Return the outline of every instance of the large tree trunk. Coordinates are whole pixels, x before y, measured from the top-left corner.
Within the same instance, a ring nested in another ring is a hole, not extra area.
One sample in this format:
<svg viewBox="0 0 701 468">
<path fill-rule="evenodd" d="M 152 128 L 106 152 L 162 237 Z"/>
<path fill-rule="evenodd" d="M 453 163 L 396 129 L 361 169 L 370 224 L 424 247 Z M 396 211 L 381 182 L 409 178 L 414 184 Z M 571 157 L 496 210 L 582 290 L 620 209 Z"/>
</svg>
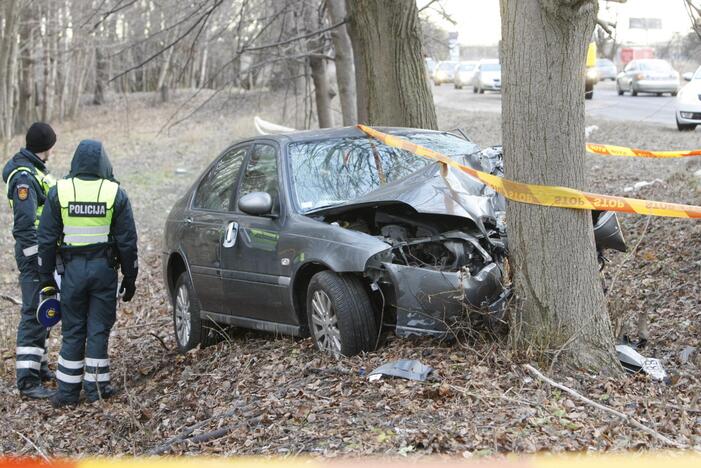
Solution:
<svg viewBox="0 0 701 468">
<path fill-rule="evenodd" d="M 530 183 L 584 188 L 586 180 L 584 160 L 584 70 L 586 49 L 591 37 L 597 13 L 597 0 L 501 0 L 503 80 L 502 126 L 506 176 L 510 179 Z M 591 212 L 582 210 L 553 208 L 510 202 L 507 206 L 510 260 L 517 299 L 511 330 L 513 342 L 520 350 L 558 354 L 560 363 L 594 370 L 613 372 L 619 369 L 614 353 L 613 334 L 598 273 Z"/>
<path fill-rule="evenodd" d="M 359 102 L 362 97 L 367 110 L 367 122 L 372 125 L 404 126 L 433 129 L 437 128 L 437 120 L 431 92 L 426 78 L 416 0 L 348 0 L 347 4 L 351 25 L 350 29 L 356 61 L 356 82 Z M 361 122 L 364 113 L 359 108 L 358 117 Z"/>
<path fill-rule="evenodd" d="M 357 112 L 355 74 L 354 69 L 352 45 L 345 24 L 331 31 L 331 36 L 333 43 L 335 55 L 336 79 L 339 91 L 339 97 L 342 111 L 343 125 L 348 126 L 357 124 Z M 329 18 L 334 25 L 344 20 L 346 16 L 345 0 L 330 0 L 327 2 Z"/>
</svg>

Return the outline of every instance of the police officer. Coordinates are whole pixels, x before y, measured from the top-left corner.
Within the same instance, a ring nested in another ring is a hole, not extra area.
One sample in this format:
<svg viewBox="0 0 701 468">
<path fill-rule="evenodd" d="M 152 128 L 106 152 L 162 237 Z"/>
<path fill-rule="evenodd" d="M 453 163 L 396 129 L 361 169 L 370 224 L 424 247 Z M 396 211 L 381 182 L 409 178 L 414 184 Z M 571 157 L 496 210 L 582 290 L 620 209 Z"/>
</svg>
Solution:
<svg viewBox="0 0 701 468">
<path fill-rule="evenodd" d="M 49 370 L 46 349 L 47 330 L 36 320 L 40 282 L 37 263 L 37 228 L 49 189 L 55 184 L 55 180 L 48 172 L 46 165 L 56 141 L 56 133 L 47 123 L 35 122 L 29 129 L 26 135 L 26 146 L 7 162 L 3 171 L 3 179 L 7 185 L 7 194 L 13 213 L 13 235 L 15 239 L 15 257 L 20 274 L 19 278 L 22 294 L 21 316 L 17 333 L 16 364 L 16 375 L 17 385 L 21 395 L 32 398 L 48 398 L 54 393 L 41 384 L 53 379 L 53 373 Z"/>
<path fill-rule="evenodd" d="M 50 398 L 54 408 L 78 403 L 82 385 L 90 402 L 111 397 L 115 392 L 110 383 L 110 367 L 108 355 L 108 338 L 116 319 L 118 268 L 120 264 L 123 278 L 119 291 L 124 302 L 130 301 L 135 294 L 135 282 L 138 272 L 137 249 L 137 236 L 130 202 L 125 192 L 112 177 L 112 168 L 101 142 L 86 139 L 78 145 L 73 158 L 69 175 L 49 191 L 41 220 L 39 231 L 39 270 L 43 286 L 54 285 L 53 273 L 58 252 L 63 265 L 61 287 L 62 343 L 56 375 L 59 390 Z"/>
</svg>

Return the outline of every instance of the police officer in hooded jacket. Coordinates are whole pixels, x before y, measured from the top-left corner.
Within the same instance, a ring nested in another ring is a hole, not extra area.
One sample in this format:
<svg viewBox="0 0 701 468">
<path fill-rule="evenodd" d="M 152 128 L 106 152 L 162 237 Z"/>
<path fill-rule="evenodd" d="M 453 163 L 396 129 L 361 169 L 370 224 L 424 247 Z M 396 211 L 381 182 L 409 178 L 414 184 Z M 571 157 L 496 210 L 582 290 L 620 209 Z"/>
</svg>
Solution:
<svg viewBox="0 0 701 468">
<path fill-rule="evenodd" d="M 85 139 L 78 145 L 73 158 L 69 175 L 49 191 L 42 215 L 38 236 L 39 244 L 39 270 L 43 286 L 54 285 L 53 273 L 58 254 L 63 266 L 61 286 L 62 343 L 56 375 L 58 390 L 51 400 L 53 407 L 75 405 L 78 401 L 82 386 L 90 402 L 108 398 L 115 393 L 110 383 L 110 365 L 108 355 L 108 340 L 111 329 L 116 320 L 118 269 L 120 265 L 123 277 L 119 291 L 124 302 L 130 301 L 135 294 L 135 283 L 138 271 L 137 248 L 137 235 L 130 203 L 126 193 L 113 178 L 112 168 L 101 142 Z"/>
<path fill-rule="evenodd" d="M 47 330 L 36 320 L 36 312 L 38 305 L 40 281 L 37 262 L 38 245 L 37 240 L 37 227 L 49 190 L 55 183 L 55 179 L 49 174 L 46 165 L 56 140 L 56 133 L 47 123 L 37 122 L 30 127 L 26 135 L 26 147 L 22 149 L 8 161 L 3 170 L 3 179 L 7 185 L 7 194 L 13 214 L 13 235 L 15 239 L 15 257 L 19 272 L 19 278 L 22 294 L 21 316 L 17 332 L 16 365 L 16 377 L 18 389 L 23 396 L 33 398 L 48 398 L 54 393 L 43 386 L 42 382 L 53 380 L 53 373 L 49 370 L 46 349 Z"/>
</svg>

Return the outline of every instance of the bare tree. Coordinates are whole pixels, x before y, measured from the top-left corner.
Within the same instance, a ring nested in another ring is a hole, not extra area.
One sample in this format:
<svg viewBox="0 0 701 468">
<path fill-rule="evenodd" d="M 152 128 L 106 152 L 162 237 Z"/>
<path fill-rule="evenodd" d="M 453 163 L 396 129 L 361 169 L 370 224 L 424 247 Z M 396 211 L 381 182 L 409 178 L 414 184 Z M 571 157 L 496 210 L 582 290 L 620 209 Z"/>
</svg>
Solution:
<svg viewBox="0 0 701 468">
<path fill-rule="evenodd" d="M 350 23 L 350 30 L 356 62 L 356 81 L 358 100 L 358 118 L 360 122 L 375 125 L 391 125 L 435 129 L 438 125 L 431 91 L 426 78 L 425 65 L 422 54 L 421 34 L 417 8 L 415 0 L 347 0 Z"/>
<path fill-rule="evenodd" d="M 344 126 L 356 125 L 357 121 L 356 87 L 352 45 L 348 33 L 346 25 L 342 25 L 331 31 L 331 37 L 333 41 L 337 84 L 338 88 Z M 327 9 L 329 18 L 332 24 L 338 24 L 346 20 L 346 15 L 345 0 L 327 0 Z"/>
<path fill-rule="evenodd" d="M 597 0 L 501 0 L 503 81 L 502 124 L 506 176 L 510 179 L 536 184 L 561 185 L 582 189 L 586 180 L 584 160 L 584 100 L 583 80 L 586 50 L 595 24 L 598 7 Z M 581 210 L 552 208 L 513 202 L 507 204 L 510 260 L 517 299 L 517 307 L 511 329 L 513 342 L 520 350 L 557 353 L 563 362 L 577 367 L 612 372 L 620 368 L 614 354 L 612 330 L 598 273 L 591 212 Z M 529 79 L 536 71 L 546 69 L 550 72 L 536 79 Z"/>
</svg>

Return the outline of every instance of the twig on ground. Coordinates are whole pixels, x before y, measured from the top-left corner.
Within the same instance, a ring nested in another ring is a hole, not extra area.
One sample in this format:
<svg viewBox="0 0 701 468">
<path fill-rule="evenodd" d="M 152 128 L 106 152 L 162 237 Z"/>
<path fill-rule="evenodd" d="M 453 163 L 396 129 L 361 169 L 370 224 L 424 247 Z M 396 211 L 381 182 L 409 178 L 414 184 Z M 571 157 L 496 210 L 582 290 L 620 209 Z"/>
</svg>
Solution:
<svg viewBox="0 0 701 468">
<path fill-rule="evenodd" d="M 547 377 L 534 367 L 526 363 L 524 367 L 533 375 L 551 385 L 594 407 L 614 415 L 629 423 L 635 427 L 648 434 L 667 445 L 682 449 L 688 448 L 685 444 L 679 443 L 644 425 L 632 417 L 626 414 L 598 403 L 580 394 L 574 390 Z"/>
<path fill-rule="evenodd" d="M 10 302 L 14 304 L 14 305 L 18 305 L 21 306 L 22 304 L 23 303 L 19 300 L 11 296 L 2 294 L 1 296 L 0 294 L 0 298 Z"/>
<path fill-rule="evenodd" d="M 170 351 L 169 347 L 168 347 L 164 341 L 159 335 L 154 332 L 149 332 L 149 334 L 157 339 L 161 345 L 166 351 Z"/>
<path fill-rule="evenodd" d="M 16 430 L 12 430 L 14 432 L 31 445 L 37 452 L 45 461 L 50 463 L 50 460 L 46 454 L 30 439 L 26 436 L 20 432 Z"/>
<path fill-rule="evenodd" d="M 206 419 L 186 428 L 179 434 L 169 439 L 157 446 L 147 452 L 148 455 L 161 455 L 169 451 L 174 444 L 188 440 L 188 437 L 196 430 L 202 427 L 213 420 L 232 416 L 242 409 L 238 405 L 233 408 L 223 413 L 218 414 Z"/>
</svg>

